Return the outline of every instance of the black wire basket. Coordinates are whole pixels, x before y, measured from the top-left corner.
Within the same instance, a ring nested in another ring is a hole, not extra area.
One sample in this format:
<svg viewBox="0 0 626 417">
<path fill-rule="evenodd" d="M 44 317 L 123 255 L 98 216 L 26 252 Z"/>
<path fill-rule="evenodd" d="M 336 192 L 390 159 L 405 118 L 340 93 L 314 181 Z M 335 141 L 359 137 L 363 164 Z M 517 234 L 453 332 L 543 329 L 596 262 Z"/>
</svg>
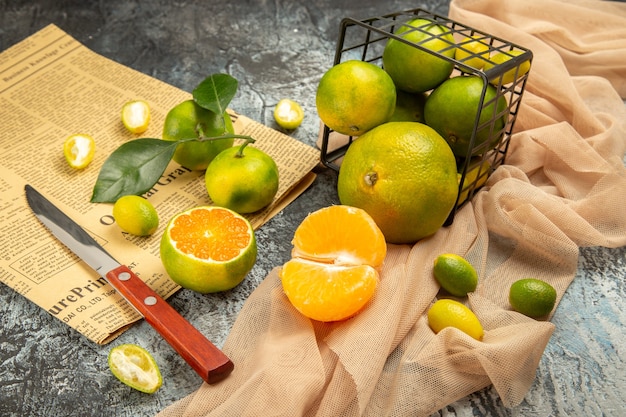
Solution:
<svg viewBox="0 0 626 417">
<path fill-rule="evenodd" d="M 482 186 L 493 171 L 504 163 L 513 129 L 523 94 L 532 60 L 532 52 L 525 48 L 442 16 L 418 8 L 359 21 L 351 18 L 342 19 L 334 61 L 334 65 L 354 59 L 372 63 L 382 67 L 382 55 L 388 39 L 395 39 L 452 63 L 454 68 L 451 76 L 478 76 L 484 81 L 480 104 L 481 111 L 477 113 L 466 156 L 457 156 L 457 167 L 460 177 L 457 201 L 445 224 L 450 226 L 456 213 Z M 341 160 L 350 145 L 357 137 L 342 137 L 338 146 L 334 140 L 332 146 L 329 140 L 335 132 L 324 124 L 321 143 L 321 163 L 338 172 Z M 422 29 L 409 26 L 413 30 L 419 30 L 427 34 L 427 38 L 417 44 L 395 34 L 406 23 L 416 18 L 427 19 L 448 28 L 454 39 L 454 43 L 450 43 L 442 34 L 432 34 Z M 446 48 L 438 53 L 426 48 L 422 44 L 433 39 L 439 39 L 449 44 L 449 48 L 463 49 L 467 56 L 459 60 L 444 55 Z M 489 56 L 464 48 L 465 38 L 473 38 L 488 46 Z M 489 69 L 476 69 L 467 63 L 476 58 L 484 60 Z M 485 94 L 490 84 L 496 88 L 496 97 L 485 101 Z M 506 100 L 506 108 L 494 112 L 495 104 L 503 96 Z M 506 53 L 509 59 L 501 63 L 491 60 L 498 53 Z M 488 134 L 488 140 L 476 141 L 477 132 Z M 489 106 L 492 114 L 488 119 L 481 117 L 481 113 Z M 503 127 L 495 120 L 506 120 Z"/>
</svg>

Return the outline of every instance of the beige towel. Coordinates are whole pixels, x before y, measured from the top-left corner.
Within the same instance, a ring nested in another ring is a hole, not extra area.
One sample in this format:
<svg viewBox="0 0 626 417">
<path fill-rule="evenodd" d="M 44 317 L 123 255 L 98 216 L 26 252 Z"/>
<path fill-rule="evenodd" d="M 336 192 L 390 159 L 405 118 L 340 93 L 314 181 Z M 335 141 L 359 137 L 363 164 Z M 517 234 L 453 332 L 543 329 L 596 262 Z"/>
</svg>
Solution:
<svg viewBox="0 0 626 417">
<path fill-rule="evenodd" d="M 535 277 L 551 282 L 561 298 L 575 274 L 579 246 L 598 245 L 612 247 L 626 245 L 626 171 L 622 160 L 626 147 L 626 113 L 622 99 L 626 93 L 626 4 L 583 0 L 527 0 L 518 2 L 495 0 L 452 0 L 449 17 L 533 50 L 534 60 L 507 161 L 488 181 L 488 186 L 457 213 L 453 225 L 412 246 L 390 245 L 380 286 L 371 305 L 357 317 L 342 323 L 324 324 L 311 321 L 296 313 L 284 295 L 275 269 L 247 300 L 223 348 L 236 364 L 235 371 L 221 383 L 211 386 L 204 384 L 196 392 L 165 409 L 159 416 L 338 416 L 426 416 L 475 391 L 492 384 L 506 406 L 519 405 L 532 383 L 541 356 L 555 326 L 548 321 L 535 321 L 510 310 L 507 300 L 509 284 L 522 277 Z M 443 252 L 455 252 L 468 258 L 479 269 L 479 289 L 468 299 L 487 331 L 481 343 L 452 328 L 435 335 L 428 327 L 425 312 L 439 291 L 432 277 L 432 258 Z"/>
</svg>

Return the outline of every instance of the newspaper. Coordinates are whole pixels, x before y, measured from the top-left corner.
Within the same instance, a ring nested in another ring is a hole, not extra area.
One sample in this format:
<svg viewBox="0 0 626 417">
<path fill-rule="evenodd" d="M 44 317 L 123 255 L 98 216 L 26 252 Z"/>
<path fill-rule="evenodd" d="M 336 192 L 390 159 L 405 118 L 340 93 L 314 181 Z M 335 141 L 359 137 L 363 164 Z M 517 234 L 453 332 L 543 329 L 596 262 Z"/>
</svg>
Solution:
<svg viewBox="0 0 626 417">
<path fill-rule="evenodd" d="M 96 54 L 54 25 L 50 25 L 0 54 L 0 216 L 1 239 L 0 244 L 0 280 L 94 342 L 105 345 L 141 317 L 110 285 L 51 235 L 28 209 L 24 194 L 24 184 L 30 184 L 86 229 L 114 258 L 127 265 L 161 296 L 167 298 L 180 289 L 166 274 L 159 257 L 159 241 L 168 220 L 175 214 L 190 207 L 211 204 L 204 184 L 203 171 L 191 171 L 171 161 L 159 182 L 145 196 L 155 205 L 161 222 L 156 233 L 149 237 L 136 237 L 123 232 L 112 220 L 112 204 L 91 204 L 90 198 L 99 171 L 105 159 L 120 145 L 139 136 L 130 133 L 121 125 L 120 114 L 122 104 L 133 99 L 144 99 L 150 104 L 152 119 L 148 130 L 141 137 L 160 137 L 165 116 L 174 105 L 192 96 L 188 93 Z M 248 217 L 255 230 L 292 201 L 311 184 L 315 176 L 311 171 L 319 163 L 319 150 L 252 120 L 229 109 L 236 133 L 255 137 L 254 145 L 272 156 L 279 167 L 280 185 L 275 201 L 266 209 Z M 85 170 L 73 170 L 65 162 L 62 150 L 64 139 L 72 133 L 88 133 L 96 140 L 96 157 Z"/>
</svg>

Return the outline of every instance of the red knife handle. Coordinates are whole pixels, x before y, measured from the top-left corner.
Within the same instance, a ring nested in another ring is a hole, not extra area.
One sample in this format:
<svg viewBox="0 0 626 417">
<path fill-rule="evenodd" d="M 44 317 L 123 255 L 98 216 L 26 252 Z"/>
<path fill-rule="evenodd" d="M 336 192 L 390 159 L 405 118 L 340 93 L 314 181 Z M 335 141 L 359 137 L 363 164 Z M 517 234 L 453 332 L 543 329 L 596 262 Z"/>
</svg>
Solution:
<svg viewBox="0 0 626 417">
<path fill-rule="evenodd" d="M 146 320 L 179 354 L 206 382 L 210 384 L 218 382 L 228 376 L 235 366 L 229 358 L 192 325 L 127 267 L 123 265 L 107 273 L 106 277 L 114 288 L 144 316 Z"/>
</svg>

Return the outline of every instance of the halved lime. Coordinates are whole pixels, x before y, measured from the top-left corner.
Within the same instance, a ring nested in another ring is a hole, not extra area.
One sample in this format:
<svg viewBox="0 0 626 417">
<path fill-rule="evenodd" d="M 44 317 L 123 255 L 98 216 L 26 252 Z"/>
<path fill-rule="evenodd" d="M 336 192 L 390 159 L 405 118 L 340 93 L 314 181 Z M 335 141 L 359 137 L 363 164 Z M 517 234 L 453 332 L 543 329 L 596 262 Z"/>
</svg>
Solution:
<svg viewBox="0 0 626 417">
<path fill-rule="evenodd" d="M 149 352 L 137 345 L 133 344 L 122 344 L 111 349 L 108 356 L 108 361 L 109 367 L 114 376 L 118 378 L 123 383 L 132 388 L 145 393 L 151 394 L 157 391 L 162 384 L 162 378 L 156 362 Z"/>
<path fill-rule="evenodd" d="M 302 123 L 304 115 L 302 107 L 295 101 L 288 99 L 282 99 L 277 104 L 274 110 L 274 117 L 279 126 L 289 130 L 295 129 Z"/>
<path fill-rule="evenodd" d="M 95 151 L 95 141 L 89 134 L 73 134 L 68 136 L 64 142 L 63 149 L 65 158 L 70 167 L 77 169 L 84 169 L 93 159 Z"/>
<path fill-rule="evenodd" d="M 145 132 L 147 130 L 150 120 L 150 108 L 148 102 L 141 100 L 136 100 L 125 103 L 121 112 L 121 119 L 126 129 L 133 133 L 137 134 Z"/>
</svg>

